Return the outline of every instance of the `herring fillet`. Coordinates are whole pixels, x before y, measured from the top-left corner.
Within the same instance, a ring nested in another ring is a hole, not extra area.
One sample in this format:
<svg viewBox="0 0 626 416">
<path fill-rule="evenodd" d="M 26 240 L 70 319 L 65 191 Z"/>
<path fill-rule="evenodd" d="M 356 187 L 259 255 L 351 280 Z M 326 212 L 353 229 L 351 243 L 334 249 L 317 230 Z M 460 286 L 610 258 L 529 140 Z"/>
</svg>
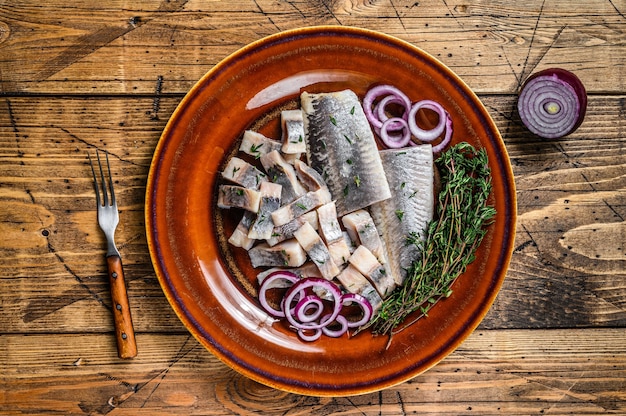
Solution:
<svg viewBox="0 0 626 416">
<path fill-rule="evenodd" d="M 324 243 L 322 239 L 319 235 L 309 223 L 304 223 L 294 234 L 296 239 L 308 255 L 308 256 L 318 268 L 320 272 L 325 279 L 330 280 L 337 275 L 341 271 L 332 258 L 327 246 Z"/>
<path fill-rule="evenodd" d="M 300 267 L 306 262 L 307 258 L 305 251 L 295 239 L 291 239 L 283 242 L 271 247 L 265 242 L 258 244 L 250 249 L 248 253 L 253 268 L 265 266 L 272 267 Z"/>
<path fill-rule="evenodd" d="M 280 201 L 282 189 L 281 185 L 270 182 L 261 182 L 260 189 L 261 198 L 257 215 L 255 220 L 250 227 L 248 237 L 254 239 L 267 239 L 271 238 L 272 233 L 274 226 L 271 216 L 271 213 L 280 207 Z"/>
<path fill-rule="evenodd" d="M 271 139 L 258 132 L 246 130 L 243 135 L 239 150 L 244 153 L 252 156 L 256 159 L 275 150 L 279 151 L 282 145 L 281 142 Z"/>
<path fill-rule="evenodd" d="M 420 254 L 416 246 L 407 242 L 410 233 L 417 233 L 423 241 L 425 237 L 426 229 L 434 214 L 434 171 L 432 147 L 428 144 L 400 149 L 381 150 L 380 154 L 393 198 L 374 204 L 369 208 L 376 227 L 381 236 L 388 253 L 388 266 L 398 285 L 402 284 L 410 267 Z"/>
<path fill-rule="evenodd" d="M 231 208 L 241 208 L 252 212 L 257 213 L 259 208 L 261 196 L 259 191 L 239 186 L 229 185 L 219 185 L 217 206 L 220 208 L 228 209 Z"/>
<path fill-rule="evenodd" d="M 266 175 L 254 166 L 243 160 L 237 157 L 232 157 L 222 172 L 222 177 L 239 185 L 251 189 L 258 190 L 261 182 L 267 181 L 265 180 Z"/>
<path fill-rule="evenodd" d="M 282 203 L 288 203 L 305 194 L 306 190 L 302 184 L 298 180 L 294 167 L 285 160 L 283 156 L 279 151 L 275 150 L 263 155 L 260 158 L 261 163 L 267 174 L 267 179 L 282 186 L 281 199 Z"/>
<path fill-rule="evenodd" d="M 254 245 L 255 241 L 254 239 L 248 237 L 249 230 L 256 218 L 256 216 L 253 212 L 249 211 L 245 211 L 241 219 L 235 229 L 227 241 L 235 247 L 240 247 L 248 250 Z"/>
<path fill-rule="evenodd" d="M 294 237 L 294 232 L 302 226 L 306 222 L 312 225 L 316 231 L 319 227 L 317 211 L 310 211 L 299 216 L 285 224 L 279 226 L 275 226 L 271 233 L 271 237 L 265 240 L 269 245 L 273 246 L 283 241 L 290 239 Z"/>
<path fill-rule="evenodd" d="M 364 208 L 374 203 L 390 198 L 391 195 L 382 165 L 373 133 L 364 113 L 357 95 L 351 89 L 338 92 L 315 94 L 305 92 L 301 93 L 301 105 L 303 112 L 308 164 L 320 173 L 328 186 L 332 196 L 336 203 L 339 216 Z"/>
</svg>

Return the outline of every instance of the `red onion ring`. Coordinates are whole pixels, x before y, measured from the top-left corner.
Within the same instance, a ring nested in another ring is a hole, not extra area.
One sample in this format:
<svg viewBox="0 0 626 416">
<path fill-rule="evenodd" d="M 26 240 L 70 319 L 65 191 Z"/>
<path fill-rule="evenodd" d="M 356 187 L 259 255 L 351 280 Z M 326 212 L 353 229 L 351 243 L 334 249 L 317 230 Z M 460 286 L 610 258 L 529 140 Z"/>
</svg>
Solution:
<svg viewBox="0 0 626 416">
<path fill-rule="evenodd" d="M 298 336 L 304 341 L 312 342 L 317 340 L 321 337 L 322 333 L 322 329 L 321 328 L 311 329 L 304 328 L 300 328 L 299 330 L 298 328 Z M 307 333 L 311 331 L 313 331 L 313 333 L 309 335 L 310 334 Z"/>
<path fill-rule="evenodd" d="M 348 327 L 352 328 L 361 326 L 367 323 L 371 319 L 373 312 L 373 308 L 370 302 L 366 298 L 361 295 L 353 293 L 347 293 L 342 296 L 342 305 L 353 303 L 360 307 L 362 311 L 362 316 L 360 320 L 356 321 L 348 322 Z"/>
<path fill-rule="evenodd" d="M 395 117 L 386 119 L 382 124 L 382 125 L 378 132 L 382 142 L 389 148 L 401 148 L 407 146 L 411 139 L 411 134 L 408 123 L 404 119 Z M 399 135 L 389 135 L 390 131 L 398 131 L 398 126 L 402 129 L 402 133 Z"/>
<path fill-rule="evenodd" d="M 299 322 L 305 323 L 314 322 L 319 318 L 323 311 L 324 306 L 322 301 L 319 296 L 313 295 L 308 295 L 299 300 L 293 312 L 293 314 Z M 311 310 L 313 311 L 311 314 Z"/>
<path fill-rule="evenodd" d="M 384 97 L 375 105 L 374 110 L 377 117 L 379 121 L 383 123 L 390 118 L 387 114 L 386 110 L 386 106 L 390 104 L 399 104 L 403 109 L 403 114 L 397 118 L 402 119 L 406 121 L 408 119 L 408 115 L 410 108 L 406 106 L 406 102 L 401 98 L 397 96 L 392 94 Z M 392 126 L 393 130 L 398 130 L 399 128 L 403 128 L 403 126 L 396 126 L 395 124 Z"/>
<path fill-rule="evenodd" d="M 335 320 L 335 321 L 330 323 L 321 329 L 324 334 L 328 336 L 337 338 L 343 335 L 347 332 L 349 327 L 349 323 L 347 319 L 342 315 L 338 315 Z M 334 324 L 338 324 L 341 326 L 337 329 L 333 329 Z M 322 319 L 325 319 L 329 316 L 327 315 Z"/>
<path fill-rule="evenodd" d="M 319 329 L 334 321 L 339 314 L 342 306 L 341 300 L 342 296 L 341 292 L 338 286 L 328 280 L 321 278 L 306 278 L 297 281 L 288 290 L 284 297 L 283 310 L 287 319 L 292 326 L 298 329 Z M 323 319 L 316 323 L 304 322 L 299 322 L 295 313 L 286 313 L 286 308 L 289 308 L 296 298 L 303 290 L 314 287 L 315 286 L 323 286 L 328 292 L 332 294 L 333 300 L 333 308 L 332 312 L 327 319 Z"/>
<path fill-rule="evenodd" d="M 364 112 L 369 122 L 376 128 L 381 128 L 383 123 L 373 111 L 373 104 L 376 99 L 383 95 L 392 95 L 396 98 L 401 101 L 401 105 L 404 105 L 405 108 L 411 108 L 411 102 L 405 94 L 396 87 L 389 85 L 380 85 L 370 89 L 365 96 L 362 104 Z"/>
<path fill-rule="evenodd" d="M 452 135 L 452 121 L 450 117 L 447 117 L 446 122 L 446 132 L 444 137 L 441 142 L 431 148 L 433 153 L 438 153 L 442 151 L 449 143 L 451 139 Z"/>
<path fill-rule="evenodd" d="M 267 291 L 274 288 L 286 288 L 291 287 L 300 279 L 296 274 L 286 271 L 278 271 L 271 274 L 264 279 L 260 287 L 258 297 L 259 301 L 264 309 L 271 315 L 275 317 L 285 317 L 285 314 L 283 310 L 279 310 L 272 307 L 267 300 Z"/>
<path fill-rule="evenodd" d="M 444 108 L 437 102 L 430 100 L 423 100 L 415 103 L 410 109 L 408 117 L 408 123 L 411 133 L 414 137 L 423 142 L 427 142 L 428 143 L 433 141 L 443 133 L 446 126 L 446 121 L 449 117 Z M 418 126 L 416 120 L 417 112 L 423 108 L 436 112 L 439 118 L 438 123 L 436 126 L 429 130 L 425 130 Z"/>
<path fill-rule="evenodd" d="M 518 113 L 523 124 L 533 133 L 544 138 L 557 138 L 565 136 L 571 133 L 579 127 L 585 116 L 587 101 L 586 91 L 581 81 L 571 72 L 557 68 L 551 68 L 539 72 L 529 77 L 522 87 L 518 100 Z"/>
<path fill-rule="evenodd" d="M 285 317 L 297 331 L 299 337 L 304 341 L 315 341 L 323 334 L 333 337 L 338 337 L 346 333 L 349 328 L 361 326 L 370 320 L 373 313 L 373 308 L 367 299 L 357 294 L 342 294 L 341 289 L 334 283 L 322 278 L 300 278 L 293 273 L 286 271 L 279 271 L 271 274 L 264 279 L 259 290 L 259 300 L 264 309 L 274 317 Z M 281 310 L 274 309 L 267 300 L 267 291 L 274 288 L 288 288 L 281 302 Z M 345 316 L 340 314 L 343 305 L 356 304 L 362 311 L 361 317 L 356 321 L 350 322 Z M 324 300 L 314 293 L 321 291 L 329 294 L 333 310 L 319 319 L 325 309 Z M 335 325 L 339 325 L 339 329 L 334 329 Z M 312 292 L 315 294 L 305 294 Z"/>
</svg>

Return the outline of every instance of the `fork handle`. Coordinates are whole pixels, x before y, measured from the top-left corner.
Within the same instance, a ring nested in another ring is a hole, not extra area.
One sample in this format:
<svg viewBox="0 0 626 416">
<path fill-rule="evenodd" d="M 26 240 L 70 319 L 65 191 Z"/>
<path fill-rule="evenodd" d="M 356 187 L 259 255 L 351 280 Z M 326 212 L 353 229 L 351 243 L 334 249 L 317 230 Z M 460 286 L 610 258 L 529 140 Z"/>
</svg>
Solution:
<svg viewBox="0 0 626 416">
<path fill-rule="evenodd" d="M 107 256 L 107 265 L 109 277 L 111 294 L 113 305 L 114 324 L 117 343 L 118 355 L 122 359 L 132 358 L 137 355 L 137 348 L 132 320 L 128 297 L 121 258 L 117 255 Z"/>
</svg>

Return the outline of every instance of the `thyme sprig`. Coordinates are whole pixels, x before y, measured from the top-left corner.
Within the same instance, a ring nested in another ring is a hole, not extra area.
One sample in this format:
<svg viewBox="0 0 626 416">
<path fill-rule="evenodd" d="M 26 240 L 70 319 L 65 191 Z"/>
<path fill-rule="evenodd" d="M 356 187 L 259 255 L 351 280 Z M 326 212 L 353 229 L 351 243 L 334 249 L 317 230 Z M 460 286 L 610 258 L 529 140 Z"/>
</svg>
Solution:
<svg viewBox="0 0 626 416">
<path fill-rule="evenodd" d="M 452 292 L 451 286 L 457 278 L 475 258 L 475 253 L 487 231 L 486 227 L 492 220 L 496 213 L 495 208 L 488 205 L 488 200 L 491 190 L 491 179 L 487 155 L 484 149 L 477 150 L 465 141 L 448 149 L 435 161 L 441 175 L 442 188 L 438 198 L 435 218 L 427 227 L 425 239 L 421 239 L 418 234 L 412 233 L 407 239 L 408 244 L 415 244 L 421 253 L 420 258 L 415 261 L 409 269 L 404 284 L 393 292 L 383 303 L 381 308 L 368 325 L 374 334 L 389 335 L 389 343 L 394 334 L 400 332 L 427 314 L 430 308 L 441 298 L 449 297 Z M 410 321 L 404 322 L 413 312 L 418 312 Z"/>
</svg>

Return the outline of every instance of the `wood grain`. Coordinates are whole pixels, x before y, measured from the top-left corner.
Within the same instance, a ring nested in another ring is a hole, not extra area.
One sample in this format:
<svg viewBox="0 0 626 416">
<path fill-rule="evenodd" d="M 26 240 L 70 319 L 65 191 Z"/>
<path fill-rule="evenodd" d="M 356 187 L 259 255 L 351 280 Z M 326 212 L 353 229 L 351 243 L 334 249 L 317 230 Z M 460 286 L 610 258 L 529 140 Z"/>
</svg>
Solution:
<svg viewBox="0 0 626 416">
<path fill-rule="evenodd" d="M 342 414 L 347 415 L 468 414 L 626 414 L 626 4 L 621 0 L 555 1 L 369 0 L 218 0 L 60 1 L 23 0 L 0 3 L 0 415 L 108 415 Z M 143 207 L 148 169 L 161 131 L 185 93 L 213 66 L 248 43 L 283 30 L 319 24 L 351 25 L 380 31 L 412 43 L 441 60 L 478 93 L 502 133 L 515 176 L 519 213 L 514 254 L 501 293 L 476 332 L 440 364 L 410 381 L 381 392 L 346 398 L 301 397 L 263 386 L 230 370 L 190 336 L 164 297 L 152 268 L 146 243 Z M 96 148 L 110 152 L 121 220 L 116 236 L 123 259 L 140 355 L 130 362 L 117 357 L 103 236 L 98 228 L 87 151 Z M 518 88 L 530 73 L 552 66 L 573 70 L 590 93 L 586 120 L 577 132 L 561 140 L 539 140 L 522 127 L 515 108 Z"/>
<path fill-rule="evenodd" d="M 323 24 L 352 25 L 385 32 L 417 45 L 449 66 L 476 91 L 482 93 L 513 93 L 530 73 L 545 67 L 560 66 L 575 71 L 591 92 L 623 92 L 626 80 L 624 73 L 626 57 L 624 53 L 623 4 L 610 1 L 581 2 L 576 0 L 553 2 L 534 0 L 512 5 L 507 1 L 474 2 L 429 0 L 417 2 L 412 0 L 380 1 L 300 1 L 238 0 L 225 2 L 161 1 L 141 1 L 130 9 L 115 1 L 103 8 L 92 2 L 73 2 L 70 8 L 63 2 L 54 1 L 34 6 L 26 4 L 6 5 L 0 8 L 0 52 L 1 93 L 84 93 L 153 94 L 157 87 L 163 94 L 185 92 L 211 67 L 234 51 L 263 36 L 298 27 Z"/>
<path fill-rule="evenodd" d="M 132 363 L 115 359 L 115 344 L 108 335 L 12 335 L 4 338 L 10 353 L 7 359 L 14 364 L 6 376 L 11 388 L 7 390 L 4 410 L 12 412 L 42 412 L 46 414 L 107 414 L 116 410 L 139 415 L 162 415 L 175 413 L 213 415 L 262 413 L 267 414 L 364 414 L 368 415 L 439 414 L 562 414 L 573 412 L 579 414 L 626 413 L 626 335 L 622 329 L 586 329 L 577 331 L 551 330 L 477 331 L 460 348 L 431 370 L 395 388 L 386 391 L 345 398 L 309 397 L 285 393 L 256 383 L 230 370 L 188 335 L 171 336 L 154 334 L 139 334 L 137 339 L 141 353 Z"/>
</svg>

